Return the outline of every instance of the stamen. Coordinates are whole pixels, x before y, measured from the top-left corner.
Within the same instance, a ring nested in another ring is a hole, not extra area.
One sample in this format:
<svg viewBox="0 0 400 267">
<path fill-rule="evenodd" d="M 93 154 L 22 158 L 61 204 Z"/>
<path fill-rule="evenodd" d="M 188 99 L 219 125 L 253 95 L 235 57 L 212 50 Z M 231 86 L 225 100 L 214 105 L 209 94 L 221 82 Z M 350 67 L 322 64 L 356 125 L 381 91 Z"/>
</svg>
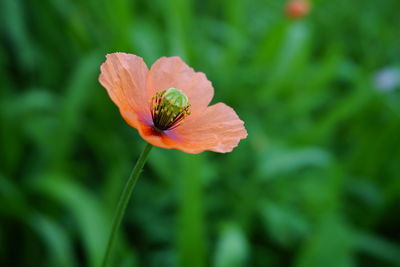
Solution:
<svg viewBox="0 0 400 267">
<path fill-rule="evenodd" d="M 187 97 L 181 90 L 174 88 L 169 88 L 169 89 L 157 92 L 152 98 L 150 105 L 151 113 L 154 125 L 158 130 L 162 131 L 176 128 L 183 123 L 183 121 L 186 117 L 190 115 L 190 105 Z"/>
</svg>

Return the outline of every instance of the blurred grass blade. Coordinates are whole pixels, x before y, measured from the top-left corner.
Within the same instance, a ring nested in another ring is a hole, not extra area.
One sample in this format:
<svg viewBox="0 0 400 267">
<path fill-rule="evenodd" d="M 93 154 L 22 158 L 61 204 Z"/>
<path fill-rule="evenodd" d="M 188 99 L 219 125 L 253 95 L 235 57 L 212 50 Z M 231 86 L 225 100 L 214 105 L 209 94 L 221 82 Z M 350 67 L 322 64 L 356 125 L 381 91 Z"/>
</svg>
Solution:
<svg viewBox="0 0 400 267">
<path fill-rule="evenodd" d="M 245 235 L 238 225 L 234 223 L 227 223 L 222 229 L 220 233 L 219 238 L 216 249 L 214 262 L 213 266 L 218 267 L 240 267 L 249 266 L 245 263 L 247 263 L 249 251 L 248 244 L 247 240 Z"/>
<path fill-rule="evenodd" d="M 99 202 L 88 192 L 82 187 L 66 179 L 55 179 L 54 175 L 44 179 L 38 184 L 36 189 L 45 193 L 54 201 L 57 202 L 71 213 L 77 225 L 87 254 L 88 266 L 96 267 L 100 265 L 108 235 L 109 218 L 106 218 L 103 210 Z"/>
<path fill-rule="evenodd" d="M 74 257 L 74 252 L 71 240 L 70 234 L 54 221 L 48 217 L 40 214 L 35 214 L 30 219 L 30 223 L 33 228 L 41 235 L 47 246 L 47 250 L 49 251 L 50 259 L 50 264 L 54 266 L 65 267 L 70 267 L 77 266 L 77 263 Z"/>
<path fill-rule="evenodd" d="M 180 264 L 180 266 L 185 266 L 202 267 L 206 266 L 205 250 L 203 206 L 202 205 L 203 201 L 202 184 L 203 178 L 201 169 L 207 167 L 204 157 L 201 155 L 195 155 L 181 154 L 181 167 L 182 171 L 178 178 L 178 183 L 180 186 L 180 209 L 178 227 L 178 249 Z"/>
<path fill-rule="evenodd" d="M 54 148 L 51 166 L 56 169 L 58 168 L 62 168 L 73 147 L 73 142 L 79 126 L 83 121 L 82 114 L 89 102 L 90 98 L 93 93 L 93 89 L 98 87 L 97 79 L 99 72 L 99 65 L 103 59 L 100 53 L 96 51 L 82 58 L 78 63 L 70 78 L 70 82 L 66 88 L 62 104 L 62 108 L 60 109 L 59 128 L 57 132 L 57 141 L 54 145 Z"/>
<path fill-rule="evenodd" d="M 315 232 L 307 242 L 298 256 L 295 266 L 302 267 L 319 267 L 323 266 L 328 267 L 349 267 L 356 266 L 354 256 L 354 236 L 350 231 L 343 223 L 342 221 L 337 218 L 327 215 L 323 220 Z"/>
<path fill-rule="evenodd" d="M 6 32 L 15 48 L 15 54 L 19 62 L 19 67 L 22 69 L 32 70 L 35 65 L 35 60 L 36 52 L 35 47 L 31 41 L 30 33 L 26 24 L 22 1 L 23 2 L 25 1 L 17 0 L 2 0 L 0 3 L 0 17 L 2 18 L 1 23 L 3 24 L 1 28 Z"/>
<path fill-rule="evenodd" d="M 357 233 L 355 242 L 357 247 L 360 251 L 369 255 L 372 255 L 381 259 L 388 263 L 393 264 L 393 266 L 400 266 L 400 246 L 391 242 L 385 240 L 377 236 L 375 236 L 365 233 Z"/>
</svg>

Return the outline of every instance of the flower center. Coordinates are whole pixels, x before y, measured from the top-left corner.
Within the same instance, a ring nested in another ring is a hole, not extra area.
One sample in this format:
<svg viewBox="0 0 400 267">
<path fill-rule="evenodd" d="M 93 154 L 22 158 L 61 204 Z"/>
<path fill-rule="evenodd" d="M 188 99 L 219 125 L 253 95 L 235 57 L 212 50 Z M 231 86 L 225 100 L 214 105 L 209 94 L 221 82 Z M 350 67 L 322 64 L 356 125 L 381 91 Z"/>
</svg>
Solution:
<svg viewBox="0 0 400 267">
<path fill-rule="evenodd" d="M 157 92 L 152 98 L 150 105 L 153 122 L 156 129 L 163 131 L 165 130 L 172 129 L 180 125 L 185 118 L 190 114 L 190 110 L 189 112 L 190 105 L 188 102 L 188 98 L 181 90 L 174 88 L 169 88 L 169 89 Z"/>
</svg>

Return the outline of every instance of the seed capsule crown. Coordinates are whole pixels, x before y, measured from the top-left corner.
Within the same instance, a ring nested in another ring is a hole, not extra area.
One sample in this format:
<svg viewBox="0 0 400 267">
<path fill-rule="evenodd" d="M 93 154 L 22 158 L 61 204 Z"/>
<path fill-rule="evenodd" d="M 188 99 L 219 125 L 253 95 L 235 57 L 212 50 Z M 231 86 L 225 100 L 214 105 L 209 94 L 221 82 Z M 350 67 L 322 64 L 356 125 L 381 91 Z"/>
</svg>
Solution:
<svg viewBox="0 0 400 267">
<path fill-rule="evenodd" d="M 175 128 L 181 124 L 186 117 L 190 115 L 190 105 L 187 97 L 181 90 L 174 88 L 169 88 L 169 89 L 157 92 L 152 98 L 150 105 L 152 118 L 155 128 L 161 131 L 167 130 Z"/>
</svg>

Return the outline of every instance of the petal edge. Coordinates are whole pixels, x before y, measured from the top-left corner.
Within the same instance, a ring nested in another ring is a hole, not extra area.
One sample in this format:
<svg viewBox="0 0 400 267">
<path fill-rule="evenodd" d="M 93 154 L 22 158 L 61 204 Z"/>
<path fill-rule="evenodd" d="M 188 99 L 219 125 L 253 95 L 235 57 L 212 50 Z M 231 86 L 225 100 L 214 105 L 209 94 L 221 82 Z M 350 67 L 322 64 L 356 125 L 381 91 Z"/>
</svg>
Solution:
<svg viewBox="0 0 400 267">
<path fill-rule="evenodd" d="M 175 141 L 175 146 L 180 146 L 179 149 L 189 153 L 199 153 L 206 150 L 222 153 L 230 152 L 237 146 L 241 139 L 245 139 L 248 135 L 243 122 L 232 108 L 222 103 L 218 103 L 208 107 L 204 113 L 194 120 L 187 121 L 181 126 L 175 129 L 174 131 L 177 137 Z"/>
<path fill-rule="evenodd" d="M 99 81 L 106 90 L 114 103 L 118 106 L 120 110 L 130 110 L 145 116 L 149 116 L 149 109 L 147 103 L 146 78 L 147 77 L 148 69 L 142 58 L 132 54 L 122 53 L 119 52 L 106 55 L 106 61 L 100 66 L 101 72 L 99 77 Z"/>
</svg>

